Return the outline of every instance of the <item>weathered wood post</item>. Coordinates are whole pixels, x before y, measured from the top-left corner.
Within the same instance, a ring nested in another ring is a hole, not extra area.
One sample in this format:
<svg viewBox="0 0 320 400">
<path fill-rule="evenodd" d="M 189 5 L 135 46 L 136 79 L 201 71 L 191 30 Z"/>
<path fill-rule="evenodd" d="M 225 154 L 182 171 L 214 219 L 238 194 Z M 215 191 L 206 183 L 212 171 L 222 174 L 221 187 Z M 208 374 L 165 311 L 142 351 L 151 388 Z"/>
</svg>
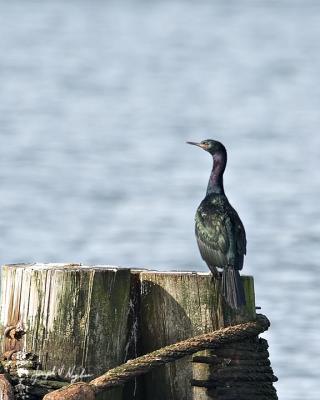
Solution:
<svg viewBox="0 0 320 400">
<path fill-rule="evenodd" d="M 142 351 L 145 353 L 178 341 L 227 326 L 255 319 L 255 312 L 254 289 L 252 277 L 242 277 L 246 293 L 247 305 L 236 313 L 225 303 L 220 294 L 220 281 L 213 279 L 209 273 L 163 273 L 147 271 L 140 273 L 141 289 L 141 333 Z M 147 399 L 167 399 L 174 400 L 209 399 L 206 387 L 195 386 L 191 390 L 190 383 L 193 376 L 199 377 L 198 369 L 203 366 L 191 362 L 193 357 L 186 358 L 159 368 L 148 375 L 145 380 L 145 388 L 147 395 Z"/>
<path fill-rule="evenodd" d="M 78 265 L 50 264 L 36 264 L 32 265 L 9 265 L 1 267 L 1 318 L 0 322 L 3 333 L 6 328 L 19 326 L 27 332 L 20 342 L 14 339 L 4 338 L 2 345 L 3 352 L 14 349 L 31 351 L 37 354 L 44 369 L 48 370 L 54 369 L 67 376 L 81 374 L 95 376 L 125 361 L 127 340 L 132 328 L 129 326 L 130 296 L 130 285 L 131 279 L 130 270 L 104 267 L 82 267 Z M 121 390 L 116 389 L 108 398 L 121 399 Z"/>
<path fill-rule="evenodd" d="M 188 338 L 213 331 L 224 327 L 254 320 L 255 314 L 254 290 L 252 277 L 242 277 L 246 294 L 247 306 L 236 312 L 225 303 L 220 293 L 220 280 L 206 273 L 178 272 L 174 273 L 98 266 L 94 267 L 60 264 L 4 265 L 1 270 L 0 324 L 3 332 L 2 352 L 14 349 L 30 351 L 38 355 L 45 370 L 53 369 L 67 375 L 83 374 L 95 377 L 127 360 Z M 220 351 L 207 350 L 157 368 L 120 390 L 113 389 L 97 398 L 102 399 L 125 400 L 202 400 L 213 399 L 220 400 L 231 399 L 231 393 L 239 397 L 239 387 L 245 387 L 244 395 L 252 392 L 255 400 L 272 400 L 277 398 L 272 383 L 273 375 L 268 364 L 265 342 L 255 338 L 229 346 Z M 265 390 L 259 398 L 251 386 L 246 385 L 243 376 L 249 371 L 256 373 Z M 233 382 L 242 376 L 239 386 Z M 232 391 L 223 391 L 231 385 Z M 225 364 L 233 367 L 225 370 Z M 263 398 L 265 392 L 272 394 Z M 24 330 L 27 334 L 20 338 Z"/>
</svg>

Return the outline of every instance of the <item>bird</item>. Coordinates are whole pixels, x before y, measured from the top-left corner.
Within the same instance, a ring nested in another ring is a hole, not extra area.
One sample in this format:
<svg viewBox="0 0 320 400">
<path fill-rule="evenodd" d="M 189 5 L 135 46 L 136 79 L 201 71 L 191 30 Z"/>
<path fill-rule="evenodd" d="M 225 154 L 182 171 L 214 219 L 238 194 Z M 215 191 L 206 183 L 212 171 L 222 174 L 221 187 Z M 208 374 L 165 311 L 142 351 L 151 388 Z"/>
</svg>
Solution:
<svg viewBox="0 0 320 400">
<path fill-rule="evenodd" d="M 227 152 L 225 147 L 221 142 L 210 139 L 199 142 L 186 142 L 189 144 L 197 146 L 208 152 L 213 157 L 213 165 L 209 180 L 205 197 L 202 201 L 197 209 L 195 217 L 195 233 L 201 257 L 206 263 L 215 278 L 221 279 L 221 293 L 227 304 L 233 309 L 238 309 L 246 304 L 245 293 L 239 272 L 243 267 L 247 244 L 245 229 L 243 224 L 238 214 L 229 202 L 224 190 L 223 177 L 227 162 Z M 222 276 L 218 269 L 222 269 Z"/>
</svg>

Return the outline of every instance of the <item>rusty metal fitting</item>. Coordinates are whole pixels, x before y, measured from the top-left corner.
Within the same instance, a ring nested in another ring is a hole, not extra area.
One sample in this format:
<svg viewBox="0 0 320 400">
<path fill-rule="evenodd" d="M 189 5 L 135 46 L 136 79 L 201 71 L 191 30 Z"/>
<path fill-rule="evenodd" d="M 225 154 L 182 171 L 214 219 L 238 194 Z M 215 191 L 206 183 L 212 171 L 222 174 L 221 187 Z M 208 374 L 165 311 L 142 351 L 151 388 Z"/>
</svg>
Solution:
<svg viewBox="0 0 320 400">
<path fill-rule="evenodd" d="M 2 354 L 2 359 L 5 360 L 15 360 L 15 354 L 19 351 L 17 350 L 9 350 L 11 351 L 7 351 Z"/>
<path fill-rule="evenodd" d="M 4 331 L 4 335 L 6 338 L 20 340 L 26 333 L 21 324 L 17 324 L 17 326 L 10 326 L 6 327 Z"/>
</svg>

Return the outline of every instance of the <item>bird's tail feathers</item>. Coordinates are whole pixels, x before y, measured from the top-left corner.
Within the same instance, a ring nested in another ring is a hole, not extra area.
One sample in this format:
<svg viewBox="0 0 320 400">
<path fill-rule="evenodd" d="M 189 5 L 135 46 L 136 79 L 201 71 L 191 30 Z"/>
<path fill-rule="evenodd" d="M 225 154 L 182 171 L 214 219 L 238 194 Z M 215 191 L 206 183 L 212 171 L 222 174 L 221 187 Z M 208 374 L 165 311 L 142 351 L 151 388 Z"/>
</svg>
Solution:
<svg viewBox="0 0 320 400">
<path fill-rule="evenodd" d="M 246 304 L 245 294 L 243 284 L 238 270 L 231 266 L 223 268 L 222 279 L 222 294 L 224 298 L 231 308 L 237 309 Z"/>
</svg>

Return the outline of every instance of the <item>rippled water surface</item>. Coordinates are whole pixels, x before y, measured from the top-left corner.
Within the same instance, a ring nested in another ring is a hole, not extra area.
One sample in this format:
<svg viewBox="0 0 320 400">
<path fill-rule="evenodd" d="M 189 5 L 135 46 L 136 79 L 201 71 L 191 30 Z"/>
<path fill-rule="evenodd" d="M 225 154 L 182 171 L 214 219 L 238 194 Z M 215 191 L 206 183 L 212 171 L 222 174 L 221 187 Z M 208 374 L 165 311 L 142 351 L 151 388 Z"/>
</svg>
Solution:
<svg viewBox="0 0 320 400">
<path fill-rule="evenodd" d="M 184 144 L 185 140 L 198 140 L 210 137 L 223 141 L 229 152 L 229 162 L 225 177 L 226 192 L 245 224 L 248 238 L 248 253 L 244 272 L 255 275 L 257 303 L 273 322 L 268 337 L 271 347 L 271 360 L 279 381 L 277 386 L 281 400 L 319 400 L 319 329 L 320 277 L 319 273 L 320 199 L 319 155 L 320 151 L 320 3 L 308 1 L 166 1 L 18 1 L 0 2 L 0 225 L 1 231 L 0 262 L 61 261 L 154 267 L 159 269 L 206 270 L 198 254 L 193 231 L 195 209 L 203 197 L 211 163 L 208 155 L 200 150 Z"/>
</svg>

